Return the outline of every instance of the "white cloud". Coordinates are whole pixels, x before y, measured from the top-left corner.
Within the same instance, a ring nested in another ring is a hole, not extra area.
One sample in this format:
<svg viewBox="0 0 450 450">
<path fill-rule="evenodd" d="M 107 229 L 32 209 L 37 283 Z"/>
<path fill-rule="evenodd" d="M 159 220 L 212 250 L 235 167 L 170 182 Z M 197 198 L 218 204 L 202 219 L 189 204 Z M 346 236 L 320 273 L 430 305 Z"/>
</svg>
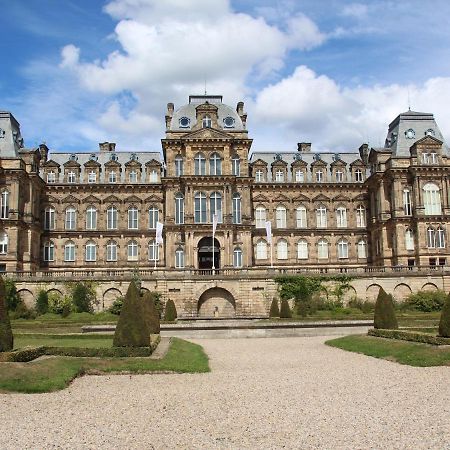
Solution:
<svg viewBox="0 0 450 450">
<path fill-rule="evenodd" d="M 60 68 L 72 67 L 76 65 L 79 61 L 80 49 L 75 46 L 71 44 L 64 46 L 61 52 L 61 56 L 62 60 L 60 64 Z"/>
<path fill-rule="evenodd" d="M 359 19 L 364 18 L 367 16 L 369 9 L 367 5 L 366 4 L 358 3 L 350 3 L 352 4 L 345 5 L 343 9 L 342 10 L 341 15 L 344 16 L 351 17 Z"/>
</svg>

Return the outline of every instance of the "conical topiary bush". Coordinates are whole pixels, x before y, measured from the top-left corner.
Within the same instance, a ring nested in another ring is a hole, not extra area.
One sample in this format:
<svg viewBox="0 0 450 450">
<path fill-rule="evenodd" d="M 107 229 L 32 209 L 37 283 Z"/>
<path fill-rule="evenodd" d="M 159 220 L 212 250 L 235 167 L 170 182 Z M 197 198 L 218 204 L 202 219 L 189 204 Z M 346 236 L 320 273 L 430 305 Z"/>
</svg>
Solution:
<svg viewBox="0 0 450 450">
<path fill-rule="evenodd" d="M 0 277 L 0 352 L 9 351 L 13 349 L 13 336 L 10 321 L 6 304 L 6 290 L 4 281 L 2 277 Z"/>
<path fill-rule="evenodd" d="M 118 347 L 148 347 L 150 344 L 150 332 L 139 290 L 133 280 L 130 284 L 123 302 L 122 308 L 116 328 L 113 341 L 113 346 Z"/>
<path fill-rule="evenodd" d="M 177 318 L 177 311 L 174 303 L 173 300 L 169 299 L 166 304 L 165 309 L 165 313 L 164 317 L 165 321 L 174 322 Z"/>
<path fill-rule="evenodd" d="M 271 304 L 270 308 L 269 317 L 273 318 L 277 318 L 280 317 L 280 312 L 278 304 L 278 300 L 274 297 Z"/>
<path fill-rule="evenodd" d="M 374 328 L 383 329 L 398 329 L 398 324 L 394 308 L 393 300 L 392 295 L 388 295 L 381 287 L 376 301 L 374 315 Z"/>
<path fill-rule="evenodd" d="M 160 321 L 159 314 L 156 308 L 155 303 L 155 297 L 152 293 L 147 291 L 144 295 L 141 300 L 143 304 L 144 314 L 146 319 L 150 334 L 160 334 Z"/>
<path fill-rule="evenodd" d="M 443 337 L 450 337 L 450 294 L 449 294 L 443 307 L 441 314 L 439 325 L 439 335 Z"/>
<path fill-rule="evenodd" d="M 281 302 L 280 314 L 280 318 L 290 318 L 292 317 L 292 313 L 289 305 L 288 300 L 284 299 Z"/>
</svg>

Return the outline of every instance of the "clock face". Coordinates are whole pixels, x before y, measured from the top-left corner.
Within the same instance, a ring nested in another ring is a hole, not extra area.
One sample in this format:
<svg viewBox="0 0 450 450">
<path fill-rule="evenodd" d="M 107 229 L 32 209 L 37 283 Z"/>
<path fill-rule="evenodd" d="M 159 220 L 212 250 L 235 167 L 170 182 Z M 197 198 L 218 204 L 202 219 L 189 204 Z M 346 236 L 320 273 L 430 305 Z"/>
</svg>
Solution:
<svg viewBox="0 0 450 450">
<path fill-rule="evenodd" d="M 415 131 L 411 128 L 406 131 L 405 130 L 405 135 L 407 139 L 413 139 L 415 136 Z"/>
</svg>

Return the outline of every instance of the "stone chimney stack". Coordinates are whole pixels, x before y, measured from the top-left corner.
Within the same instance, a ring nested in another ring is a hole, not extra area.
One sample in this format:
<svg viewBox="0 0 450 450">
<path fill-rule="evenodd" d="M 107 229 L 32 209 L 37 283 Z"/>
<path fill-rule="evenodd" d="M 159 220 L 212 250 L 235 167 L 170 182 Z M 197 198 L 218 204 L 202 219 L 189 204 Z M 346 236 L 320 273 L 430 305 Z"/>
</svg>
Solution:
<svg viewBox="0 0 450 450">
<path fill-rule="evenodd" d="M 306 143 L 302 142 L 297 144 L 298 146 L 298 151 L 304 153 L 311 152 L 311 143 Z"/>
<path fill-rule="evenodd" d="M 167 130 L 169 130 L 171 121 L 173 116 L 174 110 L 174 104 L 172 103 L 168 103 L 167 106 L 167 113 L 165 117 L 166 129 Z"/>
<path fill-rule="evenodd" d="M 116 144 L 114 143 L 106 142 L 102 142 L 104 143 L 99 143 L 99 146 L 100 152 L 114 152 L 115 150 Z"/>
<path fill-rule="evenodd" d="M 369 148 L 368 144 L 362 144 L 359 149 L 360 156 L 362 161 L 366 164 L 368 163 L 369 149 Z"/>
</svg>

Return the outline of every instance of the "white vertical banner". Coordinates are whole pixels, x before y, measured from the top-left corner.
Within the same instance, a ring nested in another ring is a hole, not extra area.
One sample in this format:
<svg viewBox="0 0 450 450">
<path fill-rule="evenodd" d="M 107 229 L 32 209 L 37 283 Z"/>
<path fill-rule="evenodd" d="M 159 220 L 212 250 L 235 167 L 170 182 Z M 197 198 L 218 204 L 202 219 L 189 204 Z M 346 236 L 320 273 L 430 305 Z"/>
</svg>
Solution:
<svg viewBox="0 0 450 450">
<path fill-rule="evenodd" d="M 217 214 L 213 214 L 212 222 L 213 222 L 212 244 L 212 264 L 213 276 L 215 273 L 215 246 L 214 244 L 215 234 L 218 222 L 218 216 Z"/>
<path fill-rule="evenodd" d="M 155 259 L 154 264 L 155 270 L 157 266 L 157 257 L 159 254 L 159 245 L 164 243 L 163 242 L 163 234 L 162 236 L 163 228 L 163 223 L 162 223 L 158 221 L 156 223 L 156 234 L 155 241 L 156 245 L 154 259 Z"/>
<path fill-rule="evenodd" d="M 265 225 L 266 231 L 267 240 L 270 246 L 270 260 L 271 268 L 273 268 L 273 254 L 272 235 L 272 231 L 271 222 L 269 221 L 265 221 Z"/>
</svg>

